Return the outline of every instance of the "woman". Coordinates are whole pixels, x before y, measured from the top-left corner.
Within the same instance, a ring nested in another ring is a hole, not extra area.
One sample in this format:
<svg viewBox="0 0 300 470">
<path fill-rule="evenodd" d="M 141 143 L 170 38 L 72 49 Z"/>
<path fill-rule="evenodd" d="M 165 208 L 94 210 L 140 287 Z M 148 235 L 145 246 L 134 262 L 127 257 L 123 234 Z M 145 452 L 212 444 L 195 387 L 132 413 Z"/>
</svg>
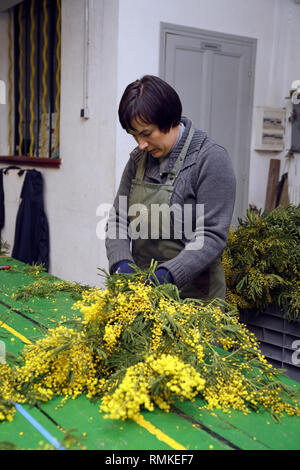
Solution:
<svg viewBox="0 0 300 470">
<path fill-rule="evenodd" d="M 108 222 L 106 244 L 110 272 L 131 272 L 133 263 L 145 270 L 154 258 L 158 263 L 155 275 L 160 283 L 169 282 L 174 283 L 180 291 L 182 298 L 190 297 L 204 299 L 225 298 L 226 287 L 221 261 L 221 256 L 226 244 L 233 211 L 235 196 L 235 179 L 231 161 L 226 150 L 210 139 L 205 132 L 193 128 L 192 123 L 188 118 L 182 116 L 182 107 L 179 96 L 173 88 L 160 78 L 147 75 L 127 86 L 121 99 L 119 107 L 119 119 L 122 126 L 137 141 L 137 146 L 132 152 L 125 168 Z"/>
</svg>

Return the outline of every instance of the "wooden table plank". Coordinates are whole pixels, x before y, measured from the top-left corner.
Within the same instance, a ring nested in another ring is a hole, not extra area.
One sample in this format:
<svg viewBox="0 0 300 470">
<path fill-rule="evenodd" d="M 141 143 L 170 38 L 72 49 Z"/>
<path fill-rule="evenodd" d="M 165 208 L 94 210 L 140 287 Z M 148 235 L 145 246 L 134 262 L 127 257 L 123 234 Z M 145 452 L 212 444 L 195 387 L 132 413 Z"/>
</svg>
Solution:
<svg viewBox="0 0 300 470">
<path fill-rule="evenodd" d="M 232 411 L 228 414 L 218 410 L 210 411 L 203 409 L 204 402 L 198 398 L 195 402 L 178 403 L 172 412 L 166 413 L 157 409 L 153 412 L 143 412 L 140 423 L 128 420 L 124 422 L 106 419 L 99 412 L 99 403 L 92 403 L 82 395 L 75 400 L 70 400 L 62 407 L 58 406 L 62 398 L 58 397 L 36 408 L 24 407 L 47 431 L 59 441 L 63 438 L 65 432 L 75 428 L 74 434 L 80 436 L 75 448 L 84 446 L 90 450 L 172 450 L 176 449 L 193 450 L 223 450 L 242 449 L 246 450 L 299 449 L 300 445 L 299 432 L 299 417 L 285 417 L 280 424 L 274 423 L 269 413 L 251 413 L 245 417 L 241 412 Z M 17 355 L 22 351 L 26 340 L 34 341 L 38 338 L 43 337 L 47 328 L 54 326 L 61 320 L 61 316 L 71 318 L 74 314 L 72 307 L 74 301 L 65 292 L 58 292 L 54 297 L 44 298 L 33 298 L 26 302 L 13 299 L 12 295 L 20 287 L 41 279 L 41 275 L 23 274 L 24 264 L 0 257 L 0 264 L 13 264 L 15 272 L 0 271 L 0 320 L 2 324 L 0 331 L 0 339 L 4 340 L 7 350 Z M 1 423 L 0 428 L 0 441 L 7 440 L 23 448 L 40 448 L 45 439 L 17 412 L 13 423 Z M 289 384 L 299 385 L 287 378 Z M 48 279 L 58 279 L 49 275 Z"/>
<path fill-rule="evenodd" d="M 186 414 L 194 419 L 203 423 L 212 430 L 234 443 L 243 450 L 300 450 L 300 441 L 299 428 L 300 422 L 298 417 L 286 416 L 282 418 L 280 423 L 274 421 L 269 412 L 265 411 L 261 411 L 258 413 L 252 412 L 246 415 L 238 411 L 232 410 L 228 413 L 218 410 L 208 411 L 203 406 L 205 402 L 197 398 L 195 402 L 186 402 L 178 404 L 178 408 Z"/>
<path fill-rule="evenodd" d="M 13 422 L 4 422 L 0 424 L 0 442 L 6 442 L 7 444 L 6 449 L 9 448 L 9 444 L 14 448 L 21 450 L 39 450 L 37 449 L 46 450 L 52 446 L 49 441 L 31 424 L 18 412 L 16 411 Z M 62 432 L 48 420 L 43 419 L 43 415 L 37 417 L 42 426 L 56 439 L 59 444 L 65 434 Z M 32 409 L 25 405 L 26 410 L 32 413 Z"/>
<path fill-rule="evenodd" d="M 86 434 L 85 425 L 91 430 L 87 444 L 87 449 L 164 449 L 183 448 L 185 447 L 157 427 L 146 423 L 146 427 L 129 420 L 124 423 L 117 421 L 106 420 L 99 412 L 99 405 L 93 404 L 83 397 L 79 397 L 76 401 L 71 400 L 61 408 L 57 406 L 62 399 L 58 397 L 49 403 L 41 405 L 41 411 L 34 408 L 25 407 L 29 413 L 36 416 L 38 422 L 48 417 L 45 423 L 45 428 L 53 427 L 53 422 L 57 423 L 58 428 L 67 431 L 71 428 L 78 427 L 81 434 Z M 0 304 L 0 317 L 2 321 L 0 325 L 6 334 L 7 340 L 7 350 L 17 356 L 23 349 L 24 343 L 34 341 L 43 336 L 45 332 L 42 327 L 39 327 L 28 318 L 18 315 L 14 308 L 21 308 L 21 302 L 13 303 L 12 310 Z M 7 436 L 14 428 L 13 423 L 2 423 L 0 429 L 0 440 L 7 440 Z M 33 446 L 27 424 L 27 433 L 29 440 L 22 439 L 22 445 Z M 49 325 L 49 318 L 43 315 L 42 322 Z M 210 442 L 207 438 L 205 447 L 209 448 Z M 15 445 L 20 445 L 18 438 Z M 118 432 L 125 429 L 125 433 Z M 195 429 L 190 430 L 196 434 Z M 7 306 L 10 301 L 6 300 Z M 123 435 L 127 436 L 125 440 Z"/>
</svg>

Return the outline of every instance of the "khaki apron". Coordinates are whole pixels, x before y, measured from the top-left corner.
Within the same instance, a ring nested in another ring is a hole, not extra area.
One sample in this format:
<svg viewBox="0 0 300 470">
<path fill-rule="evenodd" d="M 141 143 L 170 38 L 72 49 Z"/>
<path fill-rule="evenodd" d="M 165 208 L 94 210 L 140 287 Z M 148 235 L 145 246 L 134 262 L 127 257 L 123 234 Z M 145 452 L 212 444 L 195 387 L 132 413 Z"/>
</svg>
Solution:
<svg viewBox="0 0 300 470">
<path fill-rule="evenodd" d="M 167 180 L 164 184 L 160 184 L 143 181 L 146 166 L 147 150 L 143 154 L 138 165 L 136 176 L 132 181 L 129 199 L 129 217 L 131 227 L 138 225 L 147 229 L 142 235 L 141 231 L 139 237 L 132 237 L 132 254 L 136 265 L 143 269 L 147 269 L 150 265 L 152 260 L 157 261 L 158 265 L 170 260 L 176 256 L 184 249 L 185 245 L 182 240 L 174 237 L 174 229 L 170 212 L 168 217 L 158 217 L 158 224 L 151 225 L 152 218 L 151 217 L 151 208 L 155 205 L 160 208 L 162 204 L 169 209 L 175 181 L 181 169 L 195 129 L 191 128 L 183 148 L 175 163 L 174 167 L 168 172 Z M 180 296 L 183 298 L 195 298 L 202 299 L 225 298 L 226 288 L 224 272 L 219 258 L 212 265 L 198 276 L 194 281 L 180 289 Z M 154 225 L 155 231 L 155 237 L 151 237 Z M 135 207 L 139 215 L 132 213 Z M 165 233 L 170 234 L 167 239 Z"/>
</svg>

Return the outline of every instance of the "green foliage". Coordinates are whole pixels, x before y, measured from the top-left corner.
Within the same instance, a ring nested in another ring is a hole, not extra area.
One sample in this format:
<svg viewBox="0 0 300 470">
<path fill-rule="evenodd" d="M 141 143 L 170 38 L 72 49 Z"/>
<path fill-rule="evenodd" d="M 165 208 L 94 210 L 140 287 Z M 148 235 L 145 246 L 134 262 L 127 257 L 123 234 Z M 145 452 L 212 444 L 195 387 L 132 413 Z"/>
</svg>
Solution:
<svg viewBox="0 0 300 470">
<path fill-rule="evenodd" d="M 228 288 L 227 300 L 243 308 L 255 308 L 262 310 L 270 303 L 275 303 L 284 311 L 289 319 L 300 319 L 300 206 L 289 205 L 284 208 L 277 208 L 272 211 L 258 211 L 250 207 L 245 218 L 240 218 L 238 228 L 230 233 L 227 246 L 223 256 L 223 262 Z"/>
<path fill-rule="evenodd" d="M 62 281 L 58 280 L 56 281 L 51 278 L 47 279 L 39 278 L 39 279 L 28 285 L 19 288 L 13 296 L 14 300 L 19 300 L 28 301 L 32 297 L 50 297 L 55 295 L 59 292 L 68 292 L 71 298 L 75 300 L 80 299 L 83 292 L 87 290 L 91 289 L 91 287 L 86 285 L 82 285 L 76 282 Z"/>
</svg>

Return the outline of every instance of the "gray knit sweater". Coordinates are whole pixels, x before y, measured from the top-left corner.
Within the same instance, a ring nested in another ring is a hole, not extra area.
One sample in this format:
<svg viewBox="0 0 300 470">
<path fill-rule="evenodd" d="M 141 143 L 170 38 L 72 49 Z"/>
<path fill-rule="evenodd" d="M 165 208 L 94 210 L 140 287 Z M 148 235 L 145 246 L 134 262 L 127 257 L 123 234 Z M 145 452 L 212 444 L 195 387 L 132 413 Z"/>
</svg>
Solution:
<svg viewBox="0 0 300 470">
<path fill-rule="evenodd" d="M 174 190 L 170 204 L 192 204 L 195 208 L 197 204 L 204 204 L 204 242 L 202 248 L 196 251 L 185 248 L 174 258 L 161 265 L 169 270 L 178 289 L 195 279 L 221 255 L 226 245 L 234 207 L 236 184 L 232 163 L 227 151 L 208 137 L 206 133 L 196 129 L 181 170 L 174 184 Z M 163 173 L 160 172 L 159 160 L 148 154 L 144 179 L 149 182 L 161 184 L 165 183 L 168 170 L 172 168 L 185 142 L 192 123 L 188 118 L 182 117 L 185 128 L 182 137 L 170 154 L 168 162 Z M 136 148 L 131 154 L 123 173 L 114 204 L 119 224 L 123 226 L 129 225 L 129 220 L 124 220 L 123 214 L 119 214 L 119 196 L 129 196 L 132 181 L 135 177 L 138 163 L 143 152 Z M 134 261 L 131 253 L 129 237 L 113 239 L 106 237 L 106 247 L 110 273 L 115 264 L 123 260 Z M 111 216 L 108 221 L 108 226 L 114 220 Z M 186 246 L 192 241 L 183 239 Z"/>
</svg>

